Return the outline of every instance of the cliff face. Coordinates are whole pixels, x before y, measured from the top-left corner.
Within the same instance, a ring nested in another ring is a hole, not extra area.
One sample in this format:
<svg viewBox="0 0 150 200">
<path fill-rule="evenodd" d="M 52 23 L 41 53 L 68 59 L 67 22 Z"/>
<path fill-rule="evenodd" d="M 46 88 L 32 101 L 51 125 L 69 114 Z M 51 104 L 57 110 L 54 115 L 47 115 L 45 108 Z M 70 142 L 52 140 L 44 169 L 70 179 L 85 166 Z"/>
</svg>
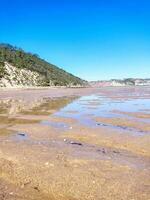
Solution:
<svg viewBox="0 0 150 200">
<path fill-rule="evenodd" d="M 4 62 L 4 67 L 5 73 L 1 79 L 0 80 L 0 87 L 24 87 L 24 86 L 28 87 L 35 86 L 39 86 L 42 81 L 45 78 L 39 74 L 40 73 L 30 71 L 30 70 L 25 69 L 21 69 L 17 68 L 14 66 L 6 62 Z"/>
</svg>

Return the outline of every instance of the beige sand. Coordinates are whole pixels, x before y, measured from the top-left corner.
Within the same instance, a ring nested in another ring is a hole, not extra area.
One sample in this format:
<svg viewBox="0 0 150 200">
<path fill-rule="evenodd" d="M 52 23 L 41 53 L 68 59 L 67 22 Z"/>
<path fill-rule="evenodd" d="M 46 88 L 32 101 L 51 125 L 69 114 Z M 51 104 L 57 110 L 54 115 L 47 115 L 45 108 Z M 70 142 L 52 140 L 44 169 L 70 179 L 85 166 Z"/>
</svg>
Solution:
<svg viewBox="0 0 150 200">
<path fill-rule="evenodd" d="M 0 199 L 3 200 L 132 200 L 146 200 L 150 199 L 150 134 L 137 135 L 126 130 L 119 130 L 108 127 L 96 127 L 94 128 L 81 125 L 79 121 L 72 118 L 61 117 L 49 115 L 64 106 L 72 100 L 59 99 L 56 104 L 49 99 L 45 102 L 41 97 L 43 96 L 47 98 L 54 96 L 73 95 L 81 95 L 94 93 L 98 92 L 110 98 L 115 98 L 121 94 L 119 98 L 124 99 L 127 94 L 134 90 L 133 88 L 125 89 L 121 88 L 115 89 L 108 88 L 108 89 L 76 89 L 60 89 L 40 90 L 36 91 L 32 90 L 26 90 L 4 91 L 0 94 L 0 98 L 7 100 L 12 98 L 17 105 L 10 103 L 3 102 L 1 109 L 0 121 Z M 140 129 L 149 131 L 149 127 L 136 121 L 99 117 L 95 120 L 117 124 L 126 125 Z M 72 128 L 65 129 L 39 123 L 42 120 L 65 123 Z M 18 100 L 24 103 L 24 108 L 18 106 Z M 143 89 L 137 88 L 135 92 L 143 93 Z M 33 105 L 28 107 L 28 101 Z M 21 133 L 25 136 L 20 136 L 16 133 Z M 87 115 L 93 119 L 93 115 Z M 32 94 L 31 98 L 29 94 Z"/>
</svg>

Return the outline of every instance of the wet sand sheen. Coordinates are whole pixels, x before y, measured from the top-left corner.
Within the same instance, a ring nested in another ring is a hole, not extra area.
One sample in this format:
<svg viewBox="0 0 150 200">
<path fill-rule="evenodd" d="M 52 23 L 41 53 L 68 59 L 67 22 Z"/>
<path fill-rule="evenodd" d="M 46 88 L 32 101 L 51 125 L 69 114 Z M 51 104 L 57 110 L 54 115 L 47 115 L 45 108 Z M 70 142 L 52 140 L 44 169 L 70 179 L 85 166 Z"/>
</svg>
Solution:
<svg viewBox="0 0 150 200">
<path fill-rule="evenodd" d="M 8 100 L 0 102 L 0 116 L 1 120 L 0 125 L 0 198 L 8 200 L 30 200 L 37 199 L 49 200 L 53 199 L 66 200 L 94 200 L 104 199 L 109 200 L 126 200 L 130 199 L 141 200 L 148 200 L 150 196 L 150 135 L 149 122 L 137 121 L 134 117 L 139 115 L 139 111 L 142 110 L 142 116 L 147 116 L 146 111 L 149 106 L 148 101 L 150 98 L 147 94 L 149 89 L 145 89 L 145 96 L 142 88 L 136 90 L 134 95 L 130 95 L 131 88 L 109 89 L 93 91 L 92 95 L 80 97 L 66 97 L 39 99 L 33 101 L 29 104 L 21 100 Z M 120 114 L 126 114 L 127 118 L 129 111 L 135 114 L 126 119 Z M 130 127 L 135 129 L 116 128 L 116 125 Z M 105 124 L 111 124 L 111 126 L 105 126 Z M 115 100 L 119 98 L 119 102 Z M 141 134 L 138 129 L 142 131 Z"/>
</svg>

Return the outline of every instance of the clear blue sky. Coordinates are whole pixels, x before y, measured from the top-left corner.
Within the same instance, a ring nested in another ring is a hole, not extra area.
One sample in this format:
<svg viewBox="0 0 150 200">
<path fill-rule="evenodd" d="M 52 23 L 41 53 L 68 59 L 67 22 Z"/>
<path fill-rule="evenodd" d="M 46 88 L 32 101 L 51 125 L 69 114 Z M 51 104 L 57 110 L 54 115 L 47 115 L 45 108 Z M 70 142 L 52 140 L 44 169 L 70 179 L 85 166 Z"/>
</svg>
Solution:
<svg viewBox="0 0 150 200">
<path fill-rule="evenodd" d="M 150 0 L 0 0 L 0 42 L 4 42 L 12 44 L 22 48 L 27 51 L 39 54 L 43 58 L 52 63 L 57 65 L 74 74 L 88 80 L 135 77 L 150 77 Z"/>
</svg>

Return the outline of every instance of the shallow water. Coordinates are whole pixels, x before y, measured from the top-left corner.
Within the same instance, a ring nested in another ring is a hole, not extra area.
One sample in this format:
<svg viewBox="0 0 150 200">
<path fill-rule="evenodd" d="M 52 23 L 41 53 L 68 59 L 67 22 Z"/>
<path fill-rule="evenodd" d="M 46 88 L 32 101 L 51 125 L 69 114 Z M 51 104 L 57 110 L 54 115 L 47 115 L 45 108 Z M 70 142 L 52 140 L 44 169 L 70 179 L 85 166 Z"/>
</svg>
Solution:
<svg viewBox="0 0 150 200">
<path fill-rule="evenodd" d="M 38 101 L 34 102 L 30 106 L 18 100 L 13 100 L 1 101 L 0 106 L 1 121 L 0 124 L 8 126 L 11 126 L 16 124 L 37 123 L 39 122 L 44 125 L 44 124 L 62 129 L 68 129 L 72 127 L 63 121 L 56 122 L 58 121 L 42 120 L 36 120 L 33 118 L 28 120 L 26 119 L 16 119 L 15 117 L 18 113 L 23 115 L 50 116 L 48 115 L 60 117 L 59 116 L 67 118 L 72 118 L 78 121 L 82 125 L 90 127 L 97 127 L 101 126 L 130 131 L 139 134 L 148 133 L 137 129 L 134 127 L 123 126 L 119 125 L 115 125 L 110 123 L 97 122 L 93 119 L 98 116 L 107 118 L 116 117 L 134 120 L 138 122 L 142 122 L 150 124 L 150 118 L 141 118 L 137 116 L 131 116 L 127 114 L 130 113 L 135 112 L 141 113 L 145 113 L 149 114 L 150 105 L 150 101 L 148 93 L 137 93 L 135 99 L 135 94 L 129 94 L 121 92 L 119 96 L 118 92 L 115 99 L 111 94 L 110 96 L 102 94 L 96 94 L 87 96 L 83 96 L 79 98 L 77 97 L 63 97 L 50 99 L 48 98 Z"/>
<path fill-rule="evenodd" d="M 93 95 L 89 96 L 84 96 L 73 102 L 69 104 L 59 111 L 58 112 L 57 114 L 60 115 L 62 115 L 61 114 L 66 116 L 85 115 L 89 114 L 96 115 L 100 115 L 108 117 L 116 115 L 113 111 L 114 110 L 124 111 L 129 112 L 137 112 L 142 110 L 146 110 L 150 108 L 150 99 L 133 99 L 125 100 L 123 99 L 119 101 L 117 101 L 113 99 L 109 99 L 104 97 L 100 97 L 99 95 Z M 74 112 L 75 113 L 67 113 L 67 111 L 78 111 L 78 113 Z M 96 102 L 97 104 L 94 103 Z"/>
<path fill-rule="evenodd" d="M 148 110 L 150 107 L 150 99 L 140 98 L 140 97 L 136 99 L 132 99 L 131 95 L 130 98 L 126 99 L 119 99 L 121 100 L 117 101 L 114 99 L 97 95 L 91 95 L 89 96 L 84 96 L 74 101 L 58 111 L 53 114 L 55 116 L 59 116 L 71 118 L 78 120 L 82 125 L 93 127 L 98 126 L 108 126 L 112 128 L 121 129 L 134 132 L 139 134 L 140 133 L 144 133 L 144 131 L 141 131 L 135 128 L 130 127 L 126 126 L 119 126 L 101 122 L 97 123 L 93 119 L 93 118 L 98 116 L 105 117 L 123 117 L 129 119 L 133 119 L 138 122 L 139 121 L 144 122 L 150 124 L 150 119 L 145 119 L 137 117 L 135 117 L 120 113 L 118 112 L 141 112 L 141 110 Z M 62 124 L 62 126 L 58 123 L 59 124 L 56 123 L 51 125 L 57 126 L 62 128 L 67 126 L 66 124 Z M 42 122 L 45 123 L 47 122 Z"/>
</svg>

